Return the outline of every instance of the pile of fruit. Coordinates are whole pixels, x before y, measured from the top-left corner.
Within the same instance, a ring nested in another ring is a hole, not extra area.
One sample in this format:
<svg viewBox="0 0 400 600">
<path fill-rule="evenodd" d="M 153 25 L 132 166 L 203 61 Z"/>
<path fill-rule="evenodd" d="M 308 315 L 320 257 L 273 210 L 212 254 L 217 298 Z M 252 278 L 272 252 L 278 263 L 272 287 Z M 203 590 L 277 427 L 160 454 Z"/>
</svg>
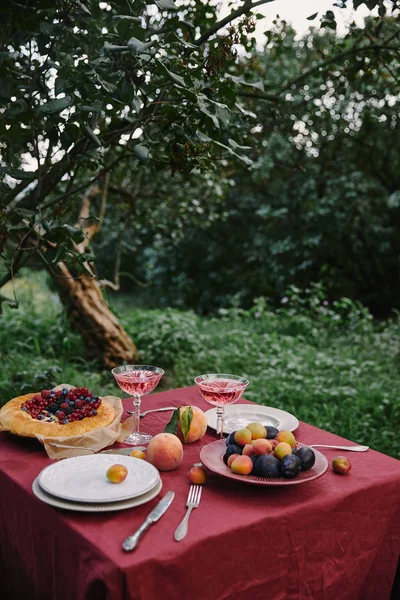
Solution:
<svg viewBox="0 0 400 600">
<path fill-rule="evenodd" d="M 97 415 L 97 410 L 101 403 L 101 399 L 96 395 L 94 395 L 86 388 L 79 387 L 70 389 L 65 388 L 56 391 L 52 390 L 43 390 L 21 405 L 21 410 L 29 413 L 32 418 L 49 422 L 57 422 L 60 424 L 65 424 Z"/>
<path fill-rule="evenodd" d="M 292 431 L 279 431 L 274 427 L 265 427 L 260 423 L 256 422 L 248 424 L 246 428 L 231 433 L 226 439 L 227 449 L 223 457 L 225 463 L 235 474 L 247 475 L 251 474 L 259 477 L 274 478 L 283 477 L 289 479 L 296 477 L 300 472 L 311 469 L 315 462 L 315 452 L 310 448 L 305 446 L 297 447 L 297 443 Z"/>
</svg>

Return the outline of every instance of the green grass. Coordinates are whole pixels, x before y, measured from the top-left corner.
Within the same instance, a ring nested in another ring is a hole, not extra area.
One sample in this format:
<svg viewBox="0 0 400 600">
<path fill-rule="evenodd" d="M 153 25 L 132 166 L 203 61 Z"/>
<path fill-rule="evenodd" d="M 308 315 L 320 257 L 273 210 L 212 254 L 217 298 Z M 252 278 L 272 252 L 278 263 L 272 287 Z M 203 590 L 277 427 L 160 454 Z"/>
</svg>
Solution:
<svg viewBox="0 0 400 600">
<path fill-rule="evenodd" d="M 189 311 L 166 309 L 149 310 L 132 308 L 132 299 L 115 298 L 114 309 L 139 347 L 142 363 L 158 364 L 167 370 L 159 389 L 192 385 L 194 376 L 203 372 L 230 372 L 247 376 L 250 381 L 245 397 L 258 403 L 283 409 L 295 414 L 299 419 L 371 447 L 394 457 L 400 458 L 400 379 L 399 375 L 400 329 L 397 321 L 375 324 L 363 308 L 347 300 L 326 307 L 319 289 L 313 289 L 305 300 L 295 289 L 285 310 L 271 311 L 261 298 L 249 312 L 236 309 L 223 311 L 218 318 L 202 318 Z M 108 371 L 104 372 L 85 359 L 85 351 L 79 336 L 71 332 L 58 298 L 51 295 L 43 275 L 24 273 L 24 277 L 17 283 L 21 307 L 17 310 L 5 308 L 0 320 L 0 404 L 20 393 L 52 386 L 58 383 L 84 384 L 98 393 L 120 393 Z"/>
</svg>

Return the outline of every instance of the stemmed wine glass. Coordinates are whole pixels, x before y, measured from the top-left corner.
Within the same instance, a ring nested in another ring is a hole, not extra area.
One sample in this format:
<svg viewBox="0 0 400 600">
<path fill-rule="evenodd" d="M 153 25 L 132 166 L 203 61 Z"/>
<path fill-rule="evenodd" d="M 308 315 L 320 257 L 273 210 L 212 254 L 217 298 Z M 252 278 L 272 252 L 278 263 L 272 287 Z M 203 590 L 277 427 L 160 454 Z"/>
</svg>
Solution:
<svg viewBox="0 0 400 600">
<path fill-rule="evenodd" d="M 133 406 L 134 425 L 133 432 L 123 442 L 134 446 L 147 444 L 151 440 L 153 436 L 149 434 L 140 432 L 140 413 L 141 397 L 151 392 L 158 384 L 165 371 L 161 368 L 149 365 L 123 365 L 125 366 L 116 367 L 111 371 L 119 387 L 127 393 L 132 395 L 134 399 Z"/>
<path fill-rule="evenodd" d="M 223 439 L 224 427 L 224 406 L 228 404 L 233 404 L 241 397 L 249 382 L 246 378 L 230 374 L 218 373 L 210 373 L 197 376 L 194 381 L 199 387 L 201 393 L 204 399 L 211 404 L 217 406 L 217 435 Z"/>
</svg>

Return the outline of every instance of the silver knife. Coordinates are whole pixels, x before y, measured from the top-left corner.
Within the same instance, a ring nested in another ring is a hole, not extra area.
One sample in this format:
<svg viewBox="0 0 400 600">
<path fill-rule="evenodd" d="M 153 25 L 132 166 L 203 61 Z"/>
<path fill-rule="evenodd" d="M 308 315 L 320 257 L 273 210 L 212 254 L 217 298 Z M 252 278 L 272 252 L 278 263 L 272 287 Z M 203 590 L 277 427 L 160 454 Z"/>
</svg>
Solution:
<svg viewBox="0 0 400 600">
<path fill-rule="evenodd" d="M 126 538 L 122 545 L 123 549 L 126 551 L 131 551 L 136 548 L 144 532 L 164 514 L 171 504 L 174 498 L 175 494 L 173 491 L 168 491 L 165 495 L 157 505 L 150 513 L 142 524 L 134 534 Z"/>
</svg>

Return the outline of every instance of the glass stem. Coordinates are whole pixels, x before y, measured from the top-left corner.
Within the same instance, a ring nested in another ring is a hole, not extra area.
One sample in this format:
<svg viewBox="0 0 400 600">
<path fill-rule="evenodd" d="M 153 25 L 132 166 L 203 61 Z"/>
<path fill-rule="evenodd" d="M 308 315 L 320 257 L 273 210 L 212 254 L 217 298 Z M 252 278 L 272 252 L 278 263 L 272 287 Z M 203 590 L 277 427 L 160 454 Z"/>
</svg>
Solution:
<svg viewBox="0 0 400 600">
<path fill-rule="evenodd" d="M 134 422 L 133 433 L 139 433 L 140 429 L 140 414 L 141 398 L 140 396 L 136 396 L 134 397 L 133 408 L 133 412 Z"/>
<path fill-rule="evenodd" d="M 221 439 L 223 438 L 224 426 L 224 408 L 222 407 L 217 407 L 217 434 Z"/>
</svg>

